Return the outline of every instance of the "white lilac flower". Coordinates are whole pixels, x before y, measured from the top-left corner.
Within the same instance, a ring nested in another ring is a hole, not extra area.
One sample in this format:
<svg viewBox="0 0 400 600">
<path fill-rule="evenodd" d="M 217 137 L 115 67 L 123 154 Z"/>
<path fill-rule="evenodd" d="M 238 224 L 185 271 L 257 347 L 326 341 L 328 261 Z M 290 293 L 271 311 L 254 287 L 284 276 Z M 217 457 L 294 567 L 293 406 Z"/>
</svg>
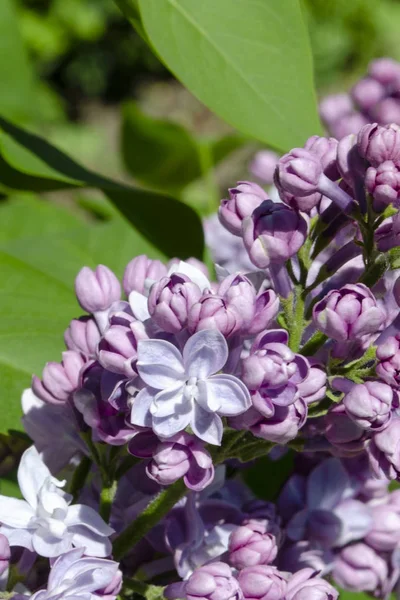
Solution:
<svg viewBox="0 0 400 600">
<path fill-rule="evenodd" d="M 228 348 L 226 340 L 218 330 L 202 330 L 190 337 L 181 353 L 175 346 L 164 340 L 153 339 L 140 341 L 138 345 L 138 354 L 137 369 L 141 378 L 146 385 L 132 401 L 131 422 L 135 425 L 152 427 L 154 432 L 161 437 L 168 438 L 190 426 L 196 436 L 205 441 L 217 445 L 221 443 L 223 428 L 221 417 L 238 415 L 244 412 L 250 407 L 251 401 L 248 389 L 238 378 L 227 374 L 217 374 L 224 366 L 228 357 Z"/>
<path fill-rule="evenodd" d="M 74 547 L 85 547 L 85 554 L 92 556 L 105 557 L 111 553 L 111 544 L 108 537 L 114 532 L 91 507 L 80 504 L 70 505 L 73 497 L 61 490 L 65 483 L 53 477 L 33 445 L 24 452 L 18 470 L 18 483 L 25 500 L 0 495 L 0 532 L 8 538 L 10 546 L 20 546 L 45 557 L 56 557 Z"/>
<path fill-rule="evenodd" d="M 115 599 L 121 586 L 121 575 L 118 569 L 118 563 L 100 558 L 84 557 L 84 548 L 72 550 L 60 556 L 55 562 L 50 572 L 47 589 L 39 591 L 32 595 L 31 600 L 103 600 L 106 596 L 108 600 Z M 104 589 L 108 592 L 105 597 Z"/>
</svg>

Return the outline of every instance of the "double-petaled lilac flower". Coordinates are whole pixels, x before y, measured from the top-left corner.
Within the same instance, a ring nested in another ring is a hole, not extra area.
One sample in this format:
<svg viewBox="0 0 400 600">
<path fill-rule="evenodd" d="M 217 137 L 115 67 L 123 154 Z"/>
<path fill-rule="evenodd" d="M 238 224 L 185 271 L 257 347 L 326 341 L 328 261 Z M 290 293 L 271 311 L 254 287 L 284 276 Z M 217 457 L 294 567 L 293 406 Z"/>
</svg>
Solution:
<svg viewBox="0 0 400 600">
<path fill-rule="evenodd" d="M 343 400 L 344 406 L 347 414 L 353 420 L 362 428 L 368 430 L 380 430 L 386 427 L 391 419 L 392 409 L 399 407 L 399 397 L 396 391 L 392 389 L 389 385 L 379 381 L 367 381 L 362 384 L 355 384 L 345 396 Z"/>
<path fill-rule="evenodd" d="M 242 595 L 238 581 L 233 575 L 231 567 L 227 564 L 222 562 L 214 562 L 199 568 L 184 582 L 169 585 L 165 590 L 164 594 L 168 599 L 175 600 L 179 599 L 194 600 L 240 600 Z"/>
<path fill-rule="evenodd" d="M 383 343 L 378 345 L 376 352 L 376 356 L 379 361 L 376 368 L 377 375 L 390 385 L 396 388 L 400 388 L 400 333 L 395 336 L 391 336 Z"/>
<path fill-rule="evenodd" d="M 200 299 L 202 292 L 196 283 L 192 282 L 188 276 L 177 272 L 168 277 L 163 277 L 151 287 L 148 302 L 148 307 L 150 315 L 158 326 L 165 331 L 171 333 L 178 333 L 187 326 L 188 314 L 192 306 Z"/>
<path fill-rule="evenodd" d="M 224 366 L 228 358 L 228 346 L 222 334 L 216 330 L 203 330 L 190 337 L 181 354 L 177 348 L 167 341 L 154 339 L 140 341 L 138 345 L 138 354 L 137 369 L 141 378 L 146 385 L 132 401 L 131 422 L 135 425 L 151 427 L 157 435 L 168 438 L 190 426 L 197 437 L 212 444 L 220 444 L 223 431 L 221 416 L 234 416 L 244 412 L 251 406 L 250 395 L 245 385 L 237 378 L 231 375 L 217 374 Z"/>
<path fill-rule="evenodd" d="M 82 354 L 72 350 L 69 350 L 62 353 L 63 359 L 61 363 L 51 362 L 47 363 L 42 374 L 42 381 L 35 374 L 32 379 L 32 388 L 36 395 L 44 401 L 53 404 L 63 404 L 70 398 L 72 394 L 79 386 L 80 377 L 82 369 L 85 365 L 86 361 Z"/>
<path fill-rule="evenodd" d="M 396 479 L 400 476 L 400 417 L 394 415 L 386 428 L 382 431 L 375 433 L 367 447 L 368 454 L 372 471 L 377 478 Z"/>
<path fill-rule="evenodd" d="M 185 432 L 178 433 L 164 441 L 160 442 L 154 434 L 143 432 L 134 437 L 129 443 L 129 452 L 138 457 L 151 459 L 146 467 L 146 471 L 149 477 L 161 485 L 169 485 L 183 477 L 186 486 L 190 489 L 200 491 L 207 487 L 212 481 L 214 477 L 214 469 L 210 454 L 205 450 L 204 445 L 194 437 Z"/>
<path fill-rule="evenodd" d="M 267 268 L 272 264 L 281 265 L 298 252 L 304 243 L 307 233 L 307 222 L 301 214 L 282 203 L 275 203 L 270 200 L 265 200 L 252 214 L 244 219 L 242 227 L 243 240 L 250 259 L 254 265 L 261 269 Z"/>
<path fill-rule="evenodd" d="M 262 201 L 268 199 L 268 196 L 264 190 L 255 183 L 242 181 L 237 183 L 237 187 L 229 189 L 229 200 L 222 200 L 218 213 L 220 221 L 227 230 L 234 235 L 241 236 L 242 230 L 242 223 L 245 218 L 250 216 L 256 208 L 260 205 Z"/>
<path fill-rule="evenodd" d="M 372 528 L 366 537 L 365 540 L 368 545 L 373 547 L 376 551 L 381 552 L 393 551 L 400 544 L 400 490 L 396 490 L 389 494 L 385 501 L 376 504 L 371 507 L 372 519 Z"/>
<path fill-rule="evenodd" d="M 372 166 L 377 167 L 386 161 L 390 161 L 397 162 L 400 158 L 400 127 L 394 123 L 384 126 L 380 126 L 376 123 L 364 126 L 358 134 L 358 146 L 361 156 L 365 158 Z"/>
<path fill-rule="evenodd" d="M 85 547 L 86 554 L 91 556 L 106 557 L 111 553 L 111 544 L 108 538 L 114 531 L 103 520 L 93 508 L 82 504 L 70 505 L 72 497 L 60 490 L 66 483 L 55 479 L 42 461 L 36 449 L 33 445 L 23 454 L 18 471 L 18 482 L 25 501 L 0 495 L 0 532 L 7 536 L 10 546 L 21 546 L 46 557 L 56 557 L 74 547 Z"/>
<path fill-rule="evenodd" d="M 126 325 L 116 324 L 111 325 L 105 332 L 98 346 L 98 359 L 103 368 L 115 373 L 131 377 L 136 374 L 135 364 L 137 357 L 137 347 L 140 340 L 147 339 L 148 335 L 142 322 L 135 320 Z"/>
<path fill-rule="evenodd" d="M 295 476 L 289 479 L 282 492 L 279 500 L 280 508 L 289 519 L 286 528 L 287 537 L 294 541 L 298 541 L 307 539 L 326 548 L 340 547 L 354 540 L 362 539 L 370 530 L 372 526 L 372 519 L 369 508 L 358 500 L 354 499 L 355 490 L 351 480 L 341 462 L 335 458 L 329 458 L 316 466 L 306 480 Z"/>
<path fill-rule="evenodd" d="M 338 585 L 348 590 L 356 592 L 370 592 L 375 595 L 379 596 L 385 586 L 388 576 L 388 567 L 386 561 L 370 547 L 363 543 L 354 543 L 342 549 L 335 559 L 333 570 L 333 578 Z"/>
<path fill-rule="evenodd" d="M 342 402 L 330 409 L 324 419 L 325 433 L 326 438 L 336 449 L 335 453 L 341 456 L 351 456 L 360 452 L 364 448 L 366 440 L 365 430 L 361 427 L 353 420 L 348 415 Z"/>
<path fill-rule="evenodd" d="M 259 413 L 268 418 L 274 416 L 275 406 L 287 407 L 295 402 L 299 397 L 298 385 L 305 381 L 309 374 L 309 365 L 306 358 L 293 352 L 288 346 L 288 333 L 284 330 L 273 330 L 259 334 L 250 350 L 250 355 L 242 361 L 242 379 L 251 392 L 253 406 Z"/>
<path fill-rule="evenodd" d="M 339 593 L 329 582 L 319 577 L 317 572 L 311 568 L 305 568 L 292 575 L 289 579 L 287 585 L 285 600 L 337 600 Z"/>
<path fill-rule="evenodd" d="M 347 284 L 339 290 L 332 290 L 319 302 L 315 306 L 313 312 L 313 319 L 315 326 L 328 336 L 337 341 L 358 340 L 366 335 L 377 333 L 384 323 L 386 316 L 385 310 L 378 306 L 375 298 L 371 291 L 363 284 Z"/>
<path fill-rule="evenodd" d="M 238 580 L 243 596 L 244 600 L 284 600 L 287 589 L 287 582 L 284 574 L 280 573 L 276 567 L 268 565 L 257 565 L 244 568 L 239 573 Z"/>
<path fill-rule="evenodd" d="M 84 548 L 77 548 L 59 556 L 52 566 L 46 588 L 39 591 L 32 595 L 30 600 L 116 600 L 122 584 L 122 576 L 118 569 L 119 565 L 115 561 L 84 556 Z"/>
<path fill-rule="evenodd" d="M 262 564 L 269 564 L 273 562 L 277 555 L 278 549 L 275 536 L 267 532 L 267 528 L 266 524 L 257 520 L 249 520 L 247 523 L 233 531 L 230 537 L 229 544 L 229 561 L 232 566 L 240 570 L 246 567 Z"/>
<path fill-rule="evenodd" d="M 365 180 L 365 185 L 368 192 L 373 195 L 375 200 L 386 205 L 393 204 L 398 205 L 400 192 L 400 172 L 398 164 L 390 160 L 388 160 L 378 165 L 378 167 L 369 167 L 367 170 Z"/>
<path fill-rule="evenodd" d="M 129 296 L 132 291 L 135 291 L 141 294 L 146 293 L 151 284 L 167 275 L 167 268 L 160 260 L 153 260 L 144 255 L 140 255 L 131 260 L 125 269 L 123 280 L 123 286 L 126 296 Z"/>
<path fill-rule="evenodd" d="M 214 329 L 219 331 L 223 336 L 228 338 L 240 332 L 244 324 L 243 318 L 235 306 L 231 304 L 221 296 L 212 294 L 204 294 L 191 308 L 188 317 L 188 329 L 191 334 L 203 330 L 209 330 Z"/>
</svg>

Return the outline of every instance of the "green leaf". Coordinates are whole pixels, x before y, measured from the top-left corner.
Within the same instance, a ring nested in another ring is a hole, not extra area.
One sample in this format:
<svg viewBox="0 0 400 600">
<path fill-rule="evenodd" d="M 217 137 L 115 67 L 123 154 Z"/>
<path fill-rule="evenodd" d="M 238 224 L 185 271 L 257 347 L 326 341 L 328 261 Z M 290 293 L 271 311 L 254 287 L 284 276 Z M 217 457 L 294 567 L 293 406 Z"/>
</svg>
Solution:
<svg viewBox="0 0 400 600">
<path fill-rule="evenodd" d="M 191 208 L 172 197 L 127 186 L 106 178 L 86 169 L 43 139 L 20 128 L 0 117 L 0 182 L 8 188 L 20 190 L 45 191 L 69 188 L 95 187 L 101 189 L 119 210 L 152 245 L 158 247 L 166 256 L 177 256 L 184 258 L 191 256 L 202 258 L 204 245 L 202 224 L 196 212 Z"/>
<path fill-rule="evenodd" d="M 179 125 L 170 121 L 153 119 L 145 114 L 132 102 L 124 106 L 123 112 L 122 133 L 122 152 L 126 168 L 138 181 L 152 187 L 178 192 L 192 181 L 200 177 L 202 173 L 196 141 L 186 129 Z"/>
<path fill-rule="evenodd" d="M 312 60 L 307 31 L 302 16 L 299 0 L 217 0 L 138 0 L 142 23 L 154 48 L 169 68 L 196 97 L 217 114 L 240 131 L 284 151 L 303 144 L 308 136 L 321 132 L 313 83 Z M 129 10 L 133 0 L 118 0 Z"/>
<path fill-rule="evenodd" d="M 0 97 L 0 114 L 20 122 L 28 121 L 32 116 L 37 116 L 37 106 L 34 96 L 34 81 L 33 76 L 18 26 L 13 0 L 1 0 L 0 5 L 0 79 L 2 86 Z"/>
<path fill-rule="evenodd" d="M 255 494 L 261 499 L 275 501 L 281 489 L 293 470 L 293 463 L 294 453 L 289 450 L 280 460 L 272 460 L 268 457 L 262 458 L 256 461 L 255 465 L 243 472 L 243 477 L 246 483 Z"/>
</svg>

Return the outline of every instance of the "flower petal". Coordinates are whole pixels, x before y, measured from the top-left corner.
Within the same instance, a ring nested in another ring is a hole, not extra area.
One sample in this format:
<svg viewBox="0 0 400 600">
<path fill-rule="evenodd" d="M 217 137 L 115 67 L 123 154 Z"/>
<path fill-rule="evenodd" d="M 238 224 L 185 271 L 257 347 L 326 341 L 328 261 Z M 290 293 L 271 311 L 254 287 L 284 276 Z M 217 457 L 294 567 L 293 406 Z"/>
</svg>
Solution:
<svg viewBox="0 0 400 600">
<path fill-rule="evenodd" d="M 6 536 L 10 546 L 17 546 L 25 548 L 33 552 L 32 537 L 35 530 L 20 529 L 16 529 L 9 527 L 3 524 L 0 528 L 0 533 Z"/>
<path fill-rule="evenodd" d="M 153 401 L 150 411 L 153 417 L 164 417 L 178 413 L 187 412 L 187 410 L 191 410 L 191 401 L 184 397 L 183 392 L 184 387 L 180 382 L 177 386 L 158 392 Z M 190 405 L 187 405 L 188 401 Z"/>
<path fill-rule="evenodd" d="M 21 491 L 24 497 L 33 509 L 36 509 L 37 505 L 37 497 L 40 490 L 46 479 L 52 475 L 49 470 L 42 460 L 35 446 L 32 446 L 26 450 L 22 456 L 18 470 L 18 483 Z"/>
<path fill-rule="evenodd" d="M 176 385 L 176 382 L 185 380 L 185 370 L 183 364 L 181 355 L 178 349 L 170 343 L 164 340 L 148 339 L 150 340 L 140 340 L 138 344 L 137 357 L 138 355 L 137 369 L 141 377 L 146 384 L 156 389 L 161 390 Z"/>
<path fill-rule="evenodd" d="M 222 416 L 233 416 L 244 413 L 251 405 L 251 399 L 249 391 L 245 385 L 237 378 L 231 375 L 216 375 L 207 379 L 206 383 L 207 395 L 208 399 L 214 399 L 215 403 L 219 403 L 219 407 L 216 412 Z"/>
<path fill-rule="evenodd" d="M 168 276 L 170 276 L 174 273 L 181 273 L 188 276 L 192 282 L 196 284 L 200 289 L 202 293 L 205 290 L 210 290 L 211 286 L 210 282 L 201 270 L 186 262 L 181 261 L 177 263 L 175 263 L 171 266 L 168 272 Z"/>
<path fill-rule="evenodd" d="M 98 535 L 81 526 L 76 526 L 71 528 L 71 533 L 73 534 L 72 543 L 75 547 L 85 547 L 85 555 L 104 558 L 110 555 L 112 551 L 112 545 L 108 537 Z"/>
<path fill-rule="evenodd" d="M 187 374 L 189 377 L 193 376 L 201 379 L 205 379 L 210 375 L 216 373 L 223 368 L 228 358 L 229 351 L 227 343 L 223 335 L 217 330 L 201 330 L 190 337 L 185 346 L 183 352 L 183 359 Z"/>
<path fill-rule="evenodd" d="M 146 296 L 136 291 L 132 291 L 129 295 L 129 301 L 130 307 L 134 316 L 140 321 L 145 321 L 151 317 L 148 310 L 148 300 Z"/>
<path fill-rule="evenodd" d="M 41 556 L 48 558 L 56 557 L 67 551 L 71 548 L 72 535 L 68 533 L 69 534 L 64 535 L 62 539 L 52 535 L 48 530 L 43 527 L 34 532 L 32 539 L 32 544 L 35 552 Z"/>
<path fill-rule="evenodd" d="M 142 389 L 135 398 L 133 398 L 131 410 L 131 424 L 143 427 L 151 427 L 152 421 L 152 416 L 150 411 L 150 407 L 158 391 L 145 387 L 147 388 Z"/>
<path fill-rule="evenodd" d="M 314 468 L 307 481 L 307 505 L 309 509 L 333 509 L 341 500 L 345 498 L 348 491 L 351 487 L 349 477 L 341 462 L 336 458 L 329 458 L 321 463 L 315 468 Z"/>
<path fill-rule="evenodd" d="M 180 411 L 168 416 L 164 417 L 153 416 L 153 431 L 158 435 L 162 437 L 168 438 L 185 429 L 191 421 L 193 412 L 192 402 L 188 402 L 182 405 Z"/>
<path fill-rule="evenodd" d="M 205 411 L 199 404 L 195 403 L 193 419 L 192 418 L 191 425 L 192 429 L 196 436 L 208 443 L 216 445 L 220 445 L 221 443 L 223 431 L 223 426 L 221 418 L 216 414 Z"/>
<path fill-rule="evenodd" d="M 335 546 L 340 547 L 345 545 L 352 541 L 362 539 L 372 529 L 372 517 L 370 507 L 358 500 L 347 499 L 334 509 L 334 514 L 341 520 L 342 526 L 341 532 L 339 537 L 336 541 Z"/>
<path fill-rule="evenodd" d="M 80 504 L 76 504 L 69 507 L 65 520 L 65 523 L 68 527 L 78 525 L 84 526 L 91 531 L 103 536 L 109 536 L 113 534 L 114 530 L 106 524 L 100 515 L 92 508 L 86 505 Z"/>
<path fill-rule="evenodd" d="M 0 523 L 14 528 L 23 529 L 28 528 L 30 521 L 35 514 L 31 506 L 26 501 L 5 496 L 0 495 Z"/>
</svg>

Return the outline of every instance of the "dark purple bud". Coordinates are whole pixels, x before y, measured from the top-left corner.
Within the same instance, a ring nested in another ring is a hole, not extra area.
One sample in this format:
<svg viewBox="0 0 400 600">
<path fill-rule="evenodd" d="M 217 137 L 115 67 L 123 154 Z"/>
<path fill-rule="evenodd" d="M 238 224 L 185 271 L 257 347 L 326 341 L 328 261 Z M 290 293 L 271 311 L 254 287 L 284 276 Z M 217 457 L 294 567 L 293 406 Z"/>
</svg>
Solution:
<svg viewBox="0 0 400 600">
<path fill-rule="evenodd" d="M 386 86 L 391 85 L 398 86 L 400 83 L 400 64 L 396 61 L 390 58 L 379 58 L 371 62 L 369 66 L 369 75 L 381 83 Z"/>
<path fill-rule="evenodd" d="M 336 557 L 333 569 L 333 577 L 335 581 L 339 586 L 351 591 L 358 592 L 370 592 L 377 595 L 384 585 L 388 576 L 388 567 L 386 561 L 371 548 L 365 544 L 361 543 L 355 543 L 343 548 Z"/>
<path fill-rule="evenodd" d="M 81 307 L 89 313 L 94 313 L 106 310 L 115 302 L 119 301 L 121 297 L 121 286 L 115 274 L 107 267 L 103 265 L 98 265 L 94 271 L 88 267 L 83 267 L 76 277 L 75 284 L 75 290 L 78 301 Z"/>
<path fill-rule="evenodd" d="M 362 384 L 355 384 L 349 392 L 344 397 L 343 402 L 348 416 L 358 424 L 362 428 L 367 430 L 371 429 L 380 430 L 387 426 L 391 417 L 391 413 L 392 407 L 398 406 L 398 394 L 387 384 L 377 381 L 368 381 Z"/>
<path fill-rule="evenodd" d="M 323 137 L 315 135 L 308 139 L 304 147 L 304 149 L 309 151 L 319 159 L 324 173 L 329 179 L 335 180 L 339 179 L 339 173 L 337 167 L 337 154 L 338 142 L 335 138 L 329 137 Z"/>
<path fill-rule="evenodd" d="M 339 290 L 332 290 L 319 302 L 315 306 L 313 312 L 313 319 L 314 325 L 329 337 L 337 341 L 358 340 L 365 335 L 377 333 L 386 319 L 385 311 L 379 307 L 371 291 L 363 284 L 347 284 Z"/>
<path fill-rule="evenodd" d="M 272 151 L 268 150 L 264 150 L 257 152 L 252 161 L 249 168 L 250 168 L 251 173 L 268 185 L 272 185 L 273 181 L 275 168 L 279 159 L 279 155 Z"/>
<path fill-rule="evenodd" d="M 400 544 L 400 500 L 399 489 L 389 494 L 388 501 L 382 504 L 377 504 L 371 507 L 371 511 L 373 522 L 372 529 L 365 538 L 366 543 L 374 548 L 377 552 L 385 552 L 392 551 Z"/>
<path fill-rule="evenodd" d="M 81 354 L 74 351 L 66 351 L 62 353 L 63 359 L 61 363 L 49 362 L 44 368 L 41 381 L 36 375 L 32 379 L 32 389 L 37 396 L 45 402 L 56 404 L 61 404 L 65 403 L 74 391 L 79 387 L 81 370 L 85 363 L 85 361 Z"/>
<path fill-rule="evenodd" d="M 101 365 L 109 371 L 131 377 L 137 373 L 135 369 L 135 364 L 137 357 L 137 348 L 139 340 L 149 339 L 142 322 L 134 321 L 129 326 L 117 325 L 111 325 L 104 334 L 98 348 L 98 359 Z"/>
<path fill-rule="evenodd" d="M 353 108 L 353 104 L 349 95 L 344 93 L 327 96 L 320 101 L 319 108 L 320 115 L 323 121 L 327 124 L 329 129 L 330 129 L 332 125 L 343 117 L 352 112 Z"/>
<path fill-rule="evenodd" d="M 376 367 L 376 374 L 388 384 L 396 388 L 400 388 L 400 334 L 390 337 L 377 347 L 376 356 L 379 362 Z"/>
<path fill-rule="evenodd" d="M 245 600 L 284 600 L 287 587 L 286 578 L 274 567 L 266 565 L 257 565 L 244 568 L 239 572 L 238 581 Z"/>
<path fill-rule="evenodd" d="M 397 479 L 400 474 L 400 418 L 393 415 L 391 420 L 387 427 L 383 430 L 374 434 L 367 448 L 371 468 L 374 476 L 381 479 L 385 478 L 391 480 Z"/>
<path fill-rule="evenodd" d="M 201 567 L 195 570 L 186 581 L 176 584 L 171 584 L 166 588 L 164 593 L 165 597 L 171 600 L 183 599 L 190 600 L 240 600 L 242 596 L 238 581 L 233 575 L 231 567 L 227 564 L 222 562 L 212 562 Z"/>
<path fill-rule="evenodd" d="M 225 278 L 220 284 L 218 288 L 218 295 L 223 297 L 228 307 L 233 307 L 242 318 L 243 322 L 243 329 L 247 330 L 250 327 L 255 315 L 256 303 L 256 289 L 249 279 L 243 275 L 239 274 L 234 274 Z"/>
<path fill-rule="evenodd" d="M 11 556 L 10 548 L 8 540 L 4 534 L 0 534 L 0 578 L 4 573 L 8 569 Z"/>
<path fill-rule="evenodd" d="M 129 262 L 125 270 L 123 280 L 123 288 L 127 297 L 132 291 L 136 291 L 142 294 L 146 292 L 146 280 L 150 280 L 152 282 L 157 281 L 167 275 L 167 268 L 160 260 L 153 260 L 144 255 L 139 255 Z"/>
<path fill-rule="evenodd" d="M 257 335 L 269 327 L 276 317 L 279 311 L 279 299 L 273 290 L 269 289 L 257 295 L 255 307 L 255 313 L 252 322 L 247 328 L 247 335 Z"/>
<path fill-rule="evenodd" d="M 357 82 L 353 87 L 351 91 L 351 94 L 354 101 L 362 111 L 367 112 L 377 104 L 381 100 L 386 96 L 386 90 L 384 85 L 372 77 L 365 77 Z"/>
<path fill-rule="evenodd" d="M 268 199 L 268 195 L 261 187 L 254 183 L 250 182 L 239 182 L 235 188 L 230 188 L 229 193 L 230 197 L 229 200 L 222 200 L 219 210 L 219 219 L 223 226 L 234 235 L 241 236 L 242 228 L 242 223 L 245 218 L 250 216 L 253 212 L 264 200 Z"/>
<path fill-rule="evenodd" d="M 199 300 L 202 294 L 198 285 L 192 282 L 185 274 L 175 273 L 168 277 L 164 277 L 154 284 L 151 288 L 148 301 L 148 305 L 149 313 L 160 328 L 169 333 L 177 333 L 186 327 L 188 319 L 188 314 L 190 310 Z"/>
<path fill-rule="evenodd" d="M 243 240 L 250 259 L 254 265 L 261 269 L 267 268 L 271 264 L 282 264 L 298 252 L 304 243 L 307 233 L 307 222 L 298 212 L 280 203 L 275 203 L 270 200 L 266 200 L 248 217 L 243 221 Z"/>
<path fill-rule="evenodd" d="M 68 349 L 82 354 L 88 358 L 94 358 L 96 354 L 98 344 L 100 340 L 100 332 L 96 323 L 95 320 L 89 317 L 80 317 L 82 318 L 72 320 L 68 328 L 65 332 L 64 337 L 65 343 Z"/>
<path fill-rule="evenodd" d="M 243 319 L 234 306 L 230 306 L 222 297 L 215 295 L 204 295 L 198 302 L 191 307 L 188 318 L 188 329 L 191 334 L 204 329 L 218 329 L 225 337 L 229 337 L 240 331 L 243 325 Z"/>
<path fill-rule="evenodd" d="M 269 533 L 268 534 L 265 525 L 254 520 L 245 525 L 240 527 L 231 534 L 229 542 L 229 561 L 232 566 L 239 570 L 248 567 L 264 564 L 270 564 L 275 560 L 278 550 L 275 537 Z"/>
<path fill-rule="evenodd" d="M 366 159 L 372 166 L 377 167 L 382 163 L 386 161 L 390 161 L 397 162 L 400 158 L 400 127 L 393 123 L 386 126 L 380 126 L 375 123 L 363 127 L 358 134 L 357 141 L 360 155 Z"/>
<path fill-rule="evenodd" d="M 326 580 L 318 576 L 318 572 L 311 568 L 305 568 L 293 574 L 288 581 L 285 600 L 337 600 L 339 596 L 339 592 Z"/>
<path fill-rule="evenodd" d="M 388 160 L 380 164 L 377 168 L 373 167 L 369 167 L 366 173 L 365 182 L 366 188 L 370 194 L 372 194 L 375 200 L 384 204 L 384 205 L 395 204 L 397 205 L 399 200 L 400 186 L 400 172 L 398 166 L 393 162 Z"/>
</svg>

